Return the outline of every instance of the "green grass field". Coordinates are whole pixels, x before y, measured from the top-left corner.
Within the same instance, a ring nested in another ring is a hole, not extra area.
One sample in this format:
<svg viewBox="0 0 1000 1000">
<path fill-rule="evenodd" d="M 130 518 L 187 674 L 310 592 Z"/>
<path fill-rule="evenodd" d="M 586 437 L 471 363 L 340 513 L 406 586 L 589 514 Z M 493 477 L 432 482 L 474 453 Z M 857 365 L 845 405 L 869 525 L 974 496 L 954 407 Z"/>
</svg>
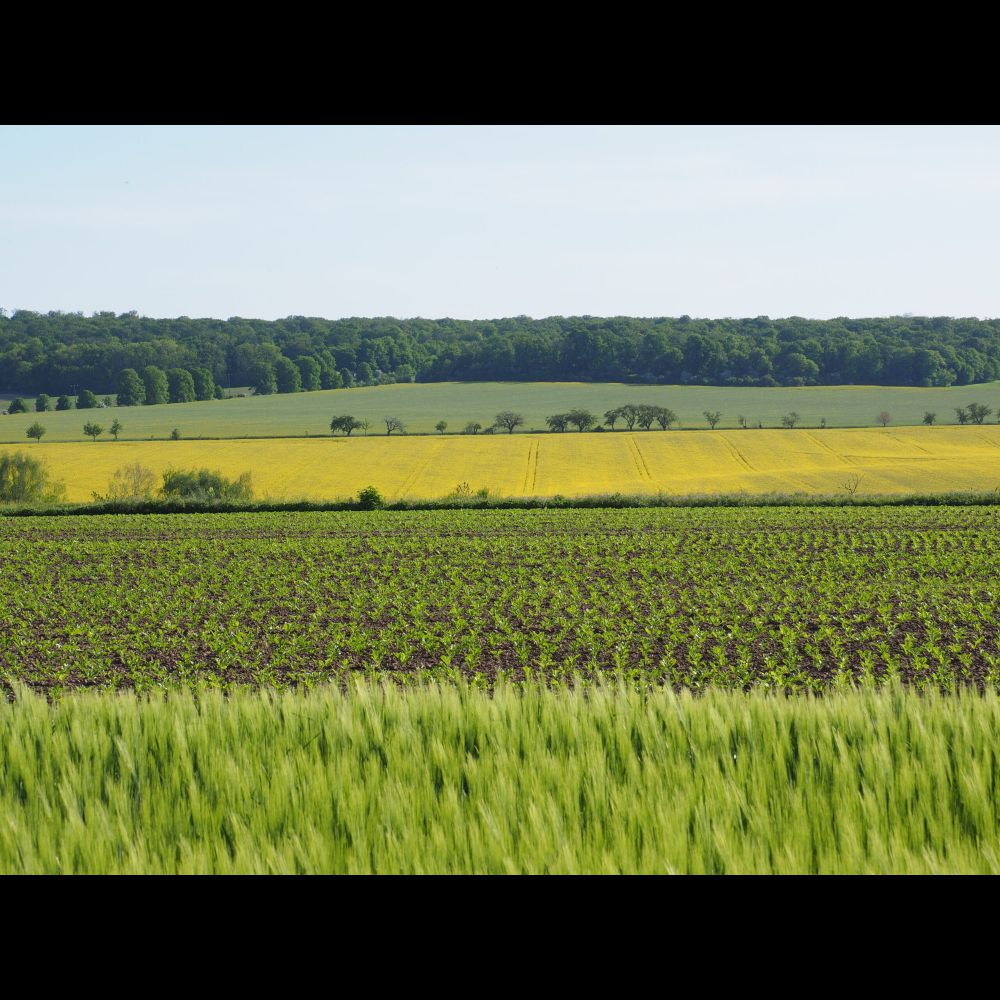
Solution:
<svg viewBox="0 0 1000 1000">
<path fill-rule="evenodd" d="M 169 699 L 75 695 L 53 704 L 22 689 L 13 704 L 0 703 L 0 871 L 7 873 L 304 872 L 356 873 L 995 873 L 1000 871 L 1000 700 L 996 695 L 949 697 L 892 690 L 800 699 L 713 691 L 699 698 L 613 686 L 571 690 L 499 687 L 492 695 L 461 685 L 400 690 L 390 686 L 355 684 L 346 692 L 171 695 Z"/>
<path fill-rule="evenodd" d="M 920 424 L 925 411 L 935 411 L 941 423 L 955 423 L 954 409 L 976 400 L 1000 411 L 1000 382 L 983 385 L 931 389 L 889 387 L 735 388 L 676 386 L 630 386 L 606 383 L 451 383 L 409 384 L 120 409 L 19 414 L 0 417 L 0 442 L 26 442 L 25 429 L 38 419 L 46 428 L 45 440 L 84 440 L 83 424 L 92 419 L 108 427 L 115 416 L 123 422 L 125 439 L 167 438 L 175 427 L 186 437 L 250 437 L 328 435 L 332 416 L 347 413 L 371 422 L 370 434 L 386 433 L 382 418 L 396 415 L 406 422 L 411 433 L 433 433 L 438 420 L 447 420 L 449 433 L 459 432 L 470 420 L 489 425 L 498 411 L 510 409 L 525 415 L 525 430 L 546 430 L 546 416 L 580 406 L 599 415 L 626 402 L 663 404 L 676 411 L 684 428 L 706 428 L 703 410 L 722 411 L 721 428 L 734 428 L 741 413 L 751 425 L 780 426 L 782 415 L 793 410 L 801 414 L 803 426 L 818 426 L 824 417 L 830 427 L 875 426 L 878 413 L 889 411 L 895 426 Z"/>
</svg>

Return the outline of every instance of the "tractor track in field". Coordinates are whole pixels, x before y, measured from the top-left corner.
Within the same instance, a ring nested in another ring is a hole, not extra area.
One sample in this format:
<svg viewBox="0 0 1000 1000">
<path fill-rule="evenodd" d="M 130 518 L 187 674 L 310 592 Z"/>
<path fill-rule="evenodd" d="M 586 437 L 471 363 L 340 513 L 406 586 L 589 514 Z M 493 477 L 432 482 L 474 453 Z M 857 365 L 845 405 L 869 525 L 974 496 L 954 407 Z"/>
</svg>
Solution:
<svg viewBox="0 0 1000 1000">
<path fill-rule="evenodd" d="M 404 498 L 408 492 L 425 472 L 435 458 L 436 459 L 443 448 L 443 444 L 439 443 L 430 450 L 423 460 L 418 462 L 414 467 L 400 488 L 394 493 L 394 497 L 398 499 Z"/>
<path fill-rule="evenodd" d="M 627 439 L 627 443 L 637 469 L 640 479 L 644 479 L 651 482 L 653 478 L 645 459 L 637 443 L 631 435 Z"/>
<path fill-rule="evenodd" d="M 811 440 L 818 446 L 833 455 L 839 461 L 849 467 L 857 467 L 857 464 L 838 452 L 829 445 L 822 441 L 815 435 L 810 432 L 806 432 L 807 437 Z"/>
<path fill-rule="evenodd" d="M 536 486 L 538 465 L 539 441 L 533 441 L 529 443 L 529 449 L 523 487 L 522 486 L 523 495 L 528 496 L 534 495 Z"/>
<path fill-rule="evenodd" d="M 750 471 L 754 472 L 758 471 L 749 461 L 736 445 L 725 435 L 720 436 L 732 454 L 735 459 Z"/>
</svg>

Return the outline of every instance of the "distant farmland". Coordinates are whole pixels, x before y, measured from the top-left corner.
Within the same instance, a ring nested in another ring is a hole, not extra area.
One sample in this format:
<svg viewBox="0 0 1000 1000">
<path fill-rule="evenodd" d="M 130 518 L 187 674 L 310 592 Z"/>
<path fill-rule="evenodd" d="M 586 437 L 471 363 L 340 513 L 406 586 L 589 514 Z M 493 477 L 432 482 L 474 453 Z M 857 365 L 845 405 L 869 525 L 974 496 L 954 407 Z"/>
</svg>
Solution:
<svg viewBox="0 0 1000 1000">
<path fill-rule="evenodd" d="M 46 426 L 46 440 L 83 440 L 83 423 L 93 418 L 108 425 L 116 416 L 124 423 L 124 439 L 168 438 L 174 427 L 185 437 L 329 436 L 329 422 L 334 415 L 347 414 L 370 421 L 369 435 L 385 434 L 384 417 L 397 416 L 405 422 L 410 433 L 434 434 L 437 421 L 447 421 L 449 434 L 460 432 L 470 420 L 489 426 L 498 411 L 513 410 L 524 415 L 524 430 L 546 430 L 545 417 L 577 407 L 588 408 L 602 421 L 604 412 L 628 402 L 668 406 L 678 414 L 682 429 L 706 428 L 703 410 L 721 411 L 720 428 L 736 428 L 741 414 L 750 426 L 781 427 L 781 417 L 790 411 L 798 412 L 803 426 L 819 426 L 825 418 L 829 427 L 876 426 L 879 412 L 888 411 L 894 426 L 919 425 L 926 411 L 936 412 L 939 424 L 955 424 L 955 409 L 975 401 L 1000 411 L 1000 383 L 942 388 L 912 388 L 865 386 L 792 388 L 730 388 L 687 386 L 633 386 L 616 383 L 444 383 L 408 384 L 117 409 L 18 414 L 0 418 L 0 442 L 25 442 L 25 429 L 38 418 Z"/>
<path fill-rule="evenodd" d="M 483 487 L 500 496 L 572 496 L 618 492 L 674 494 L 747 492 L 843 493 L 853 483 L 859 493 L 928 493 L 961 490 L 992 490 L 1000 485 L 1000 427 L 996 425 L 828 430 L 673 431 L 456 436 L 388 437 L 267 440 L 44 443 L 19 446 L 16 450 L 46 459 L 54 476 L 67 484 L 69 501 L 85 501 L 105 490 L 115 469 L 137 461 L 159 474 L 169 468 L 208 467 L 232 477 L 251 470 L 258 497 L 276 499 L 333 499 L 349 497 L 373 484 L 389 499 L 443 497 L 464 482 L 474 491 Z"/>
</svg>

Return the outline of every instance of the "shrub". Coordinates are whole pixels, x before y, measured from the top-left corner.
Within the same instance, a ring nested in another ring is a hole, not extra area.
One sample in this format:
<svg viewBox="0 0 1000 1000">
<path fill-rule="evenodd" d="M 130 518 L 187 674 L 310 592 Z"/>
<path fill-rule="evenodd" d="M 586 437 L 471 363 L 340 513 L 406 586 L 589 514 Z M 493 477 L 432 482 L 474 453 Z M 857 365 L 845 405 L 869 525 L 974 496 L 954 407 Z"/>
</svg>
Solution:
<svg viewBox="0 0 1000 1000">
<path fill-rule="evenodd" d="M 16 398 L 8 405 L 8 414 L 28 413 L 28 408 L 24 399 Z"/>
<path fill-rule="evenodd" d="M 219 472 L 206 469 L 194 470 L 180 470 L 170 469 L 163 473 L 163 485 L 160 492 L 164 497 L 202 502 L 244 502 L 252 500 L 254 495 L 251 472 L 243 473 L 237 480 L 233 481 L 226 478 Z"/>
<path fill-rule="evenodd" d="M 385 500 L 377 488 L 373 486 L 369 486 L 361 491 L 358 496 L 358 503 L 363 510 L 371 510 L 383 508 L 385 505 Z"/>
<path fill-rule="evenodd" d="M 151 470 L 137 462 L 117 468 L 109 483 L 107 495 L 102 496 L 94 493 L 94 501 L 148 500 L 152 497 L 156 483 L 156 476 Z"/>
<path fill-rule="evenodd" d="M 19 453 L 9 454 L 4 452 L 0 456 L 0 503 L 47 502 L 56 502 L 63 499 L 65 492 L 64 484 L 50 481 L 47 463 L 42 460 Z"/>
</svg>

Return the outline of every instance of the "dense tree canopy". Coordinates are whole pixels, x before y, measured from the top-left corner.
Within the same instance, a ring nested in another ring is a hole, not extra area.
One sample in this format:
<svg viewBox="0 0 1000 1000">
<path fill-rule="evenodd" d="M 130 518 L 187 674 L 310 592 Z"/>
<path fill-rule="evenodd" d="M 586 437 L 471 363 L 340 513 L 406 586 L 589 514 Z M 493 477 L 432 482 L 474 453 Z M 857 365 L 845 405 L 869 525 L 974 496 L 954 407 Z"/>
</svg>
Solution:
<svg viewBox="0 0 1000 1000">
<path fill-rule="evenodd" d="M 526 317 L 474 321 L 376 318 L 335 320 L 295 317 L 278 320 L 152 319 L 133 314 L 0 313 L 0 391 L 73 395 L 81 385 L 103 394 L 116 391 L 126 368 L 142 374 L 149 404 L 150 370 L 185 369 L 195 375 L 196 395 L 208 398 L 208 379 L 195 374 L 200 370 L 221 386 L 255 386 L 258 391 L 296 391 L 296 375 L 304 390 L 403 381 L 484 380 L 596 380 L 715 385 L 800 385 L 819 384 L 958 385 L 1000 379 L 1000 320 L 911 317 L 827 320 L 750 318 L 738 319 L 553 317 L 537 321 Z"/>
</svg>

